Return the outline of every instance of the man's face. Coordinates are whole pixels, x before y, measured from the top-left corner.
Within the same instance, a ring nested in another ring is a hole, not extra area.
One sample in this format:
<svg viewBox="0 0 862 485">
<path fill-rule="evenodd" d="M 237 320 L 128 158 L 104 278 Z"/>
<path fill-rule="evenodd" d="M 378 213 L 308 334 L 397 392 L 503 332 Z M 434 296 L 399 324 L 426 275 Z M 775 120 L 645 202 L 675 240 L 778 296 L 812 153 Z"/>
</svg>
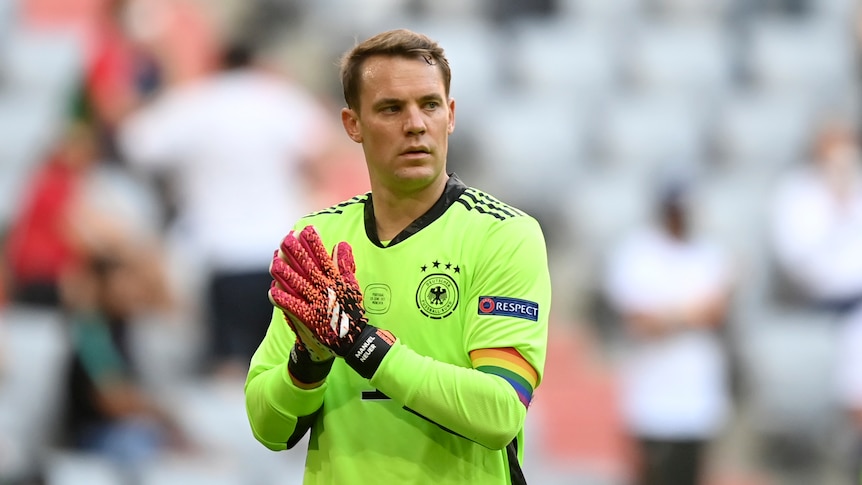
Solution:
<svg viewBox="0 0 862 485">
<path fill-rule="evenodd" d="M 342 119 L 345 129 L 352 140 L 362 144 L 372 185 L 403 193 L 421 190 L 445 176 L 445 170 L 449 134 L 454 130 L 454 100 L 447 98 L 442 75 L 438 66 L 430 64 L 421 58 L 375 56 L 366 60 L 362 67 L 359 106 L 354 109 L 345 108 L 342 112 Z"/>
</svg>

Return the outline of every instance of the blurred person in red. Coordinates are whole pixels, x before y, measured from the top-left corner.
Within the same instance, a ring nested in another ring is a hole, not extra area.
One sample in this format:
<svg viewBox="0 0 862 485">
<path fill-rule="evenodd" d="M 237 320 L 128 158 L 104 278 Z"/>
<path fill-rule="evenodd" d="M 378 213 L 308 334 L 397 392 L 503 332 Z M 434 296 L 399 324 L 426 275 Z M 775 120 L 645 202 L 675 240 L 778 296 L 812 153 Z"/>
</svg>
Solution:
<svg viewBox="0 0 862 485">
<path fill-rule="evenodd" d="M 624 325 L 626 338 L 621 355 L 621 409 L 630 433 L 636 439 L 640 451 L 637 483 L 641 485 L 692 485 L 705 483 L 704 469 L 707 447 L 724 427 L 730 406 L 730 391 L 727 373 L 727 355 L 719 332 L 727 311 L 732 287 L 732 270 L 730 257 L 721 246 L 693 233 L 690 205 L 691 181 L 674 178 L 660 189 L 656 223 L 629 234 L 612 249 L 603 283 L 607 300 Z"/>
<path fill-rule="evenodd" d="M 273 242 L 281 239 L 279 220 L 287 226 L 309 210 L 308 200 L 321 176 L 315 174 L 335 132 L 320 103 L 306 89 L 261 66 L 248 43 L 238 42 L 226 46 L 220 70 L 207 78 L 170 87 L 122 123 L 118 138 L 123 155 L 131 168 L 170 179 L 177 214 L 168 233 L 184 262 L 194 266 L 189 273 L 203 276 L 201 295 L 209 342 L 205 366 L 218 374 L 244 376 L 251 355 L 264 335 L 271 316 L 271 305 L 266 296 L 271 280 L 268 255 Z"/>
<path fill-rule="evenodd" d="M 91 127 L 83 122 L 71 122 L 57 150 L 33 173 L 24 194 L 18 212 L 11 222 L 4 250 L 10 301 L 17 303 L 53 307 L 59 306 L 58 282 L 62 273 L 82 259 L 80 243 L 72 226 L 77 198 L 89 171 L 96 162 L 97 152 L 95 136 Z"/>
<path fill-rule="evenodd" d="M 202 77 L 214 68 L 216 57 L 215 27 L 207 4 L 179 0 L 22 0 L 20 10 L 23 27 L 39 32 L 73 33 L 72 39 L 80 46 L 83 62 L 75 96 L 77 115 L 88 119 L 97 132 L 107 161 L 116 161 L 115 132 L 122 119 L 136 109 L 163 85 L 184 82 Z"/>
<path fill-rule="evenodd" d="M 839 314 L 845 314 L 862 303 L 862 167 L 860 163 L 859 140 L 853 124 L 841 119 L 835 118 L 823 123 L 817 134 L 813 153 L 809 163 L 788 170 L 778 181 L 771 209 L 772 227 L 772 242 L 780 274 L 787 286 L 790 302 L 817 310 Z"/>
</svg>

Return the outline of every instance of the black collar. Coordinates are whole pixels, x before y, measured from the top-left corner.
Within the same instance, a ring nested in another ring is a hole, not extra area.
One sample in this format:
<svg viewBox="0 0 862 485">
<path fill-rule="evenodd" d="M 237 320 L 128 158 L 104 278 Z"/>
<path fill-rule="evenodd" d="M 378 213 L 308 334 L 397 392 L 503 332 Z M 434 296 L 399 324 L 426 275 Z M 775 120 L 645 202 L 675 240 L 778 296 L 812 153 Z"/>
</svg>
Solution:
<svg viewBox="0 0 862 485">
<path fill-rule="evenodd" d="M 386 247 L 390 247 L 406 239 L 432 223 L 442 215 L 463 193 L 468 188 L 455 174 L 451 173 L 441 196 L 426 212 L 415 220 L 391 240 Z M 379 238 L 376 227 L 376 221 L 373 208 L 373 194 L 369 194 L 365 202 L 364 219 L 366 234 L 373 244 L 379 247 L 384 247 Z"/>
</svg>

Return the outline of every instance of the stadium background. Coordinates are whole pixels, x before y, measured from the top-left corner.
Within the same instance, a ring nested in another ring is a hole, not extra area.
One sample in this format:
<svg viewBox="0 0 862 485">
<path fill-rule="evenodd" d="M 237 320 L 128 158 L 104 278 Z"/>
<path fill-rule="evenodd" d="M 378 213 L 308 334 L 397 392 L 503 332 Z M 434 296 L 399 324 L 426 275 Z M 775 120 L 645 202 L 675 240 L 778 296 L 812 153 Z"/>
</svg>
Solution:
<svg viewBox="0 0 862 485">
<path fill-rule="evenodd" d="M 647 219 L 658 174 L 671 169 L 699 175 L 695 200 L 697 228 L 729 246 L 743 270 L 728 325 L 737 345 L 739 383 L 732 420 L 710 454 L 710 484 L 844 483 L 842 445 L 846 432 L 830 386 L 837 340 L 834 326 L 780 298 L 768 234 L 770 193 L 780 173 L 809 160 L 816 123 L 833 114 L 855 118 L 859 85 L 856 1 L 850 0 L 561 0 L 527 1 L 385 0 L 304 2 L 287 0 L 141 0 L 131 17 L 138 36 L 157 30 L 169 39 L 176 82 L 208 74 L 219 40 L 253 32 L 266 60 L 317 95 L 336 121 L 341 103 L 336 57 L 354 42 L 380 30 L 404 26 L 426 33 L 445 47 L 453 68 L 452 94 L 458 102 L 458 126 L 451 140 L 450 167 L 466 181 L 528 211 L 541 221 L 548 237 L 555 304 L 546 377 L 529 417 L 526 475 L 539 484 L 625 484 L 631 475 L 633 453 L 618 414 L 615 367 L 618 332 L 600 297 L 600 271 L 605 249 L 630 227 Z M 87 31 L 107 3 L 100 0 L 0 0 L 0 234 L 13 223 L 30 175 L 60 140 L 69 105 L 85 71 Z M 160 390 L 202 449 L 191 455 L 166 456 L 144 473 L 143 484 L 299 484 L 303 452 L 272 454 L 252 441 L 235 381 L 197 376 L 189 356 L 198 348 L 200 323 L 174 316 L 139 324 L 134 337 L 148 386 Z M 116 483 L 116 472 L 101 458 L 53 446 L 51 429 L 62 398 L 60 362 L 67 346 L 54 313 L 28 310 L 0 298 L 0 483 L 13 483 L 40 468 L 52 483 Z M 334 202 L 365 185 L 358 148 L 345 144 L 341 170 L 333 170 L 329 189 L 314 202 Z M 181 295 L 195 291 L 183 275 L 172 275 Z M 787 450 L 782 457 L 766 451 Z"/>
</svg>

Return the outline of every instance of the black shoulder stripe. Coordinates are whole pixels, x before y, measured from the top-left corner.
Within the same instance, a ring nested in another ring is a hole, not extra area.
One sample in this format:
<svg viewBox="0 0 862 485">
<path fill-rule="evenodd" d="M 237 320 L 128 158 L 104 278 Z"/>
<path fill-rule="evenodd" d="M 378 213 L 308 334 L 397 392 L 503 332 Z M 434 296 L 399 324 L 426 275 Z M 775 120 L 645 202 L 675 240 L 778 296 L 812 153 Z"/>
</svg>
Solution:
<svg viewBox="0 0 862 485">
<path fill-rule="evenodd" d="M 463 196 L 469 198 L 472 202 L 473 204 L 477 204 L 478 200 L 475 196 L 473 192 L 473 189 L 467 189 L 463 194 Z M 458 201 L 463 201 L 466 205 L 467 201 L 462 198 Z M 468 206 L 468 208 L 472 208 L 472 206 Z"/>
<path fill-rule="evenodd" d="M 309 214 L 305 217 L 329 214 L 339 214 L 343 213 L 343 208 L 359 203 L 364 203 L 368 198 L 369 194 L 368 193 L 355 196 L 352 198 L 337 204 L 321 210 Z"/>
<path fill-rule="evenodd" d="M 479 213 L 492 216 L 500 220 L 504 220 L 525 215 L 522 211 L 502 202 L 495 198 L 473 188 L 469 188 L 458 201 L 462 203 L 468 210 L 474 210 Z"/>
<path fill-rule="evenodd" d="M 488 211 L 480 205 L 476 205 L 473 209 L 477 211 L 478 213 L 490 215 L 502 221 L 506 219 L 507 218 L 495 212 Z"/>
<path fill-rule="evenodd" d="M 523 216 L 526 214 L 524 212 L 487 194 L 481 193 L 479 194 L 483 197 L 486 202 L 488 206 L 496 209 L 512 217 Z"/>
<path fill-rule="evenodd" d="M 509 217 L 515 217 L 518 215 L 512 212 L 511 212 L 504 207 L 502 206 L 498 206 L 498 205 L 491 202 L 487 202 L 486 205 L 489 209 L 494 210 L 503 214 Z"/>
</svg>

